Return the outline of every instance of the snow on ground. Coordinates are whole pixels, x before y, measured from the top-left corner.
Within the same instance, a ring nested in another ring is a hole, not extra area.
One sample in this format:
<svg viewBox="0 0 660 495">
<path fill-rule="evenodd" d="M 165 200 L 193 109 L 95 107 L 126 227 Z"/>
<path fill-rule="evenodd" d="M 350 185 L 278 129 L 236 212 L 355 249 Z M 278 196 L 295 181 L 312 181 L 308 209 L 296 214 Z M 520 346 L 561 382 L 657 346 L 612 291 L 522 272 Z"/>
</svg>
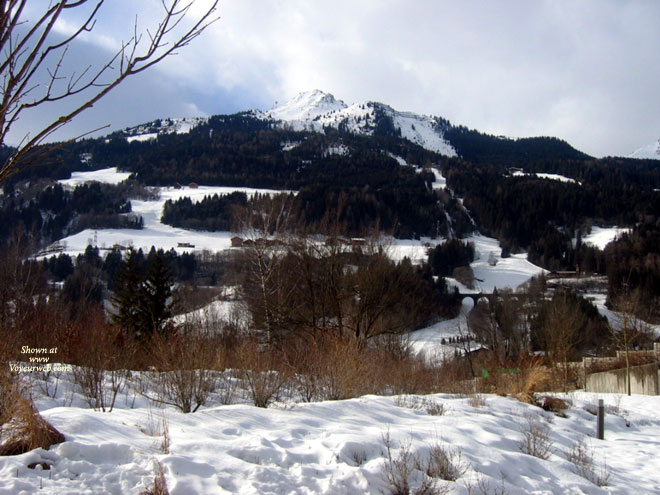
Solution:
<svg viewBox="0 0 660 495">
<path fill-rule="evenodd" d="M 552 180 L 557 180 L 562 182 L 566 182 L 580 184 L 579 181 L 562 175 L 549 173 L 528 173 L 521 171 L 516 171 L 511 175 L 516 176 L 535 176 L 539 178 L 547 179 Z"/>
<path fill-rule="evenodd" d="M 471 265 L 475 278 L 475 292 L 492 292 L 494 288 L 510 288 L 514 289 L 528 281 L 531 277 L 539 275 L 547 271 L 527 261 L 526 254 L 513 254 L 508 258 L 501 258 L 501 249 L 496 239 L 477 234 L 467 237 L 464 241 L 474 242 L 475 248 L 475 260 Z M 492 252 L 498 263 L 494 266 L 490 266 L 488 260 Z"/>
<path fill-rule="evenodd" d="M 341 143 L 330 146 L 324 150 L 323 154 L 324 158 L 326 156 L 336 155 L 341 156 L 345 156 L 350 154 L 350 149 L 345 145 Z"/>
<path fill-rule="evenodd" d="M 593 226 L 590 233 L 582 238 L 582 242 L 589 245 L 592 245 L 602 250 L 607 244 L 615 239 L 620 234 L 632 231 L 628 228 L 614 227 L 607 228 L 597 227 Z"/>
<path fill-rule="evenodd" d="M 431 168 L 431 170 L 435 176 L 435 180 L 432 185 L 433 190 L 434 189 L 444 189 L 446 186 L 446 180 L 439 170 L 435 169 L 436 168 Z"/>
<path fill-rule="evenodd" d="M 282 151 L 287 152 L 285 151 L 290 151 L 294 149 L 299 146 L 302 142 L 303 141 L 284 141 L 280 143 Z"/>
<path fill-rule="evenodd" d="M 152 122 L 125 129 L 123 132 L 128 135 L 126 137 L 127 142 L 139 141 L 140 142 L 156 139 L 159 135 L 176 133 L 177 134 L 184 134 L 189 133 L 194 127 L 209 120 L 205 117 L 193 117 L 191 118 L 170 118 Z M 156 130 L 156 132 L 150 132 Z"/>
<path fill-rule="evenodd" d="M 216 400 L 192 414 L 182 414 L 172 407 L 153 405 L 130 389 L 120 392 L 114 411 L 104 413 L 89 409 L 66 373 L 61 377 L 55 399 L 44 396 L 34 387 L 36 403 L 43 416 L 64 434 L 66 441 L 47 450 L 37 449 L 25 454 L 0 458 L 0 495 L 83 495 L 140 493 L 152 485 L 155 461 L 162 463 L 170 495 L 342 494 L 347 495 L 393 493 L 384 473 L 387 460 L 384 436 L 390 436 L 393 461 L 399 459 L 403 446 L 425 463 L 433 446 L 455 453 L 452 458 L 464 471 L 456 482 L 438 481 L 451 494 L 485 493 L 530 494 L 599 494 L 660 493 L 660 436 L 660 397 L 651 396 L 574 393 L 566 397 L 572 404 L 563 418 L 508 397 L 481 395 L 481 403 L 464 396 L 443 394 L 393 397 L 370 396 L 341 401 L 279 404 L 270 409 L 255 408 L 242 399 L 235 405 L 220 405 Z M 594 457 L 594 477 L 610 475 L 606 486 L 600 487 L 579 474 L 567 455 L 576 441 L 582 441 Z M 520 446 L 531 425 L 548 434 L 551 448 L 547 461 L 523 452 Z M 596 418 L 587 409 L 593 410 L 598 398 L 604 398 L 607 408 L 605 440 L 595 440 Z M 424 475 L 412 468 L 411 493 L 418 489 Z M 163 421 L 167 426 L 170 440 L 168 449 L 162 448 Z M 49 470 L 27 468 L 31 463 L 47 463 Z M 431 405 L 444 414 L 430 415 Z"/>
<path fill-rule="evenodd" d="M 468 242 L 473 242 L 475 247 L 475 259 L 471 264 L 475 277 L 475 289 L 468 289 L 452 279 L 447 279 L 453 284 L 459 286 L 461 292 L 481 292 L 490 293 L 495 288 L 501 289 L 506 288 L 514 289 L 527 282 L 530 278 L 548 272 L 526 260 L 526 253 L 514 254 L 507 258 L 501 258 L 501 248 L 497 239 L 487 237 L 480 234 L 474 234 L 462 240 Z M 389 258 L 399 261 L 406 257 L 410 258 L 413 263 L 420 263 L 427 259 L 427 249 L 445 241 L 442 239 L 435 239 L 423 238 L 419 240 L 390 238 L 383 241 Z M 498 263 L 494 266 L 490 266 L 489 259 L 491 252 Z"/>
<path fill-rule="evenodd" d="M 652 325 L 639 320 L 635 321 L 634 317 L 620 312 L 614 311 L 606 307 L 605 302 L 606 304 L 607 294 L 595 294 L 591 293 L 586 296 L 596 307 L 601 315 L 605 316 L 608 320 L 610 327 L 615 331 L 620 331 L 624 326 L 624 324 L 630 325 L 643 326 L 656 336 L 656 338 L 660 338 L 660 324 Z"/>
<path fill-rule="evenodd" d="M 131 200 L 133 214 L 141 215 L 144 222 L 144 228 L 140 230 L 132 229 L 110 229 L 86 230 L 63 239 L 59 243 L 65 247 L 64 251 L 71 255 L 81 254 L 90 243 L 102 248 L 110 248 L 116 244 L 137 249 L 141 248 L 148 251 L 152 246 L 166 250 L 174 249 L 178 251 L 203 250 L 219 251 L 231 247 L 231 239 L 235 234 L 228 232 L 216 232 L 196 231 L 173 227 L 160 222 L 165 201 L 170 200 L 176 200 L 183 197 L 189 197 L 194 201 L 200 201 L 206 196 L 217 194 L 221 195 L 233 192 L 245 192 L 249 197 L 255 193 L 270 194 L 275 194 L 289 191 L 281 191 L 240 187 L 204 186 L 193 188 L 185 187 L 180 189 L 170 188 L 160 188 L 160 199 L 153 201 Z M 179 242 L 195 246 L 193 247 L 178 247 Z"/>
<path fill-rule="evenodd" d="M 461 353 L 464 349 L 463 344 L 449 344 L 448 339 L 455 337 L 468 336 L 467 325 L 467 316 L 472 309 L 474 304 L 473 299 L 467 298 L 463 300 L 461 309 L 458 317 L 453 319 L 440 321 L 426 328 L 411 332 L 408 336 L 408 341 L 414 351 L 425 359 L 430 362 L 437 362 L 443 359 L 453 357 L 457 349 Z M 471 350 L 475 346 L 470 346 Z"/>
<path fill-rule="evenodd" d="M 64 186 L 73 188 L 81 184 L 89 182 L 98 182 L 110 184 L 117 184 L 125 180 L 130 176 L 131 172 L 121 172 L 115 167 L 85 172 L 72 172 L 70 178 L 68 179 L 57 181 Z"/>
<path fill-rule="evenodd" d="M 402 166 L 406 166 L 408 165 L 406 161 L 403 157 L 396 155 L 390 152 L 386 153 L 392 158 L 396 160 L 398 164 Z"/>
<path fill-rule="evenodd" d="M 387 255 L 391 260 L 400 261 L 406 257 L 410 259 L 413 264 L 422 264 L 427 258 L 427 249 L 445 241 L 442 238 L 432 239 L 424 237 L 418 240 L 412 239 L 398 239 L 390 237 L 381 239 Z"/>
<path fill-rule="evenodd" d="M 445 140 L 443 134 L 436 129 L 431 118 L 414 114 L 410 112 L 401 112 L 393 111 L 393 123 L 395 128 L 401 131 L 401 137 L 405 138 L 429 150 L 434 151 L 443 155 L 453 157 L 458 155 L 449 142 Z"/>
<path fill-rule="evenodd" d="M 129 143 L 136 141 L 137 142 L 143 142 L 155 139 L 158 137 L 158 133 L 147 133 L 145 134 L 130 136 L 126 137 L 126 141 Z"/>
<path fill-rule="evenodd" d="M 176 324 L 191 323 L 196 324 L 200 324 L 205 328 L 210 328 L 217 323 L 224 322 L 235 321 L 237 318 L 245 323 L 245 327 L 248 325 L 247 310 L 244 303 L 238 300 L 233 299 L 231 300 L 219 300 L 213 301 L 199 309 L 172 317 L 172 321 Z"/>
</svg>

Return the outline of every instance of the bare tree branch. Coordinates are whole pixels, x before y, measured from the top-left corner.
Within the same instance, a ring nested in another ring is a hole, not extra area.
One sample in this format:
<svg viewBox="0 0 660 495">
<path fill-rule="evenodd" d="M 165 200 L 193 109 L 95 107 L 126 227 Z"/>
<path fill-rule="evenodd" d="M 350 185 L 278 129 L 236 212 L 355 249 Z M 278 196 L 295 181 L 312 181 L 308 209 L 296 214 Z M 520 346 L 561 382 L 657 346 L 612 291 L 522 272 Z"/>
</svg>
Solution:
<svg viewBox="0 0 660 495">
<path fill-rule="evenodd" d="M 136 16 L 133 36 L 128 40 L 122 41 L 119 49 L 104 63 L 97 67 L 88 66 L 68 74 L 62 74 L 65 61 L 71 44 L 84 33 L 94 28 L 99 10 L 105 0 L 62 0 L 50 2 L 39 18 L 32 22 L 25 18 L 26 0 L 0 0 L 0 51 L 3 57 L 0 61 L 0 145 L 4 144 L 11 129 L 25 111 L 57 102 L 67 102 L 71 105 L 61 116 L 44 124 L 32 135 L 27 134 L 0 167 L 0 184 L 26 167 L 37 164 L 47 151 L 38 149 L 49 137 L 121 84 L 126 78 L 144 71 L 186 46 L 219 18 L 215 14 L 219 0 L 214 0 L 206 10 L 192 21 L 188 27 L 182 27 L 189 19 L 194 0 L 162 0 L 163 16 L 154 29 L 139 30 Z M 58 41 L 55 31 L 55 25 L 65 11 L 87 6 L 92 5 L 89 13 L 72 33 Z M 148 35 L 148 43 L 143 43 L 143 32 Z M 84 94 L 85 98 L 82 103 L 75 97 Z M 45 83 L 38 78 L 47 73 Z M 37 94 L 43 88 L 43 94 Z"/>
</svg>

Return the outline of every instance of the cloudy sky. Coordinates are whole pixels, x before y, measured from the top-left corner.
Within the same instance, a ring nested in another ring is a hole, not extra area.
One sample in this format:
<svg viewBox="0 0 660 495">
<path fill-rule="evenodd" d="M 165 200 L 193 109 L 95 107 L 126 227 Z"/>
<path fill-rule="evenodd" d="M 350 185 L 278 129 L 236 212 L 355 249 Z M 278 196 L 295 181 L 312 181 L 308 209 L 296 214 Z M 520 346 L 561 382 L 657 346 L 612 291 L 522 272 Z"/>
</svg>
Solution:
<svg viewBox="0 0 660 495">
<path fill-rule="evenodd" d="M 660 138 L 660 1 L 654 0 L 484 0 L 480 1 L 460 0 L 222 0 L 219 9 L 220 20 L 189 46 L 151 70 L 133 78 L 66 129 L 70 136 L 108 123 L 115 130 L 159 117 L 212 115 L 256 108 L 266 110 L 304 90 L 323 89 L 349 104 L 369 100 L 382 101 L 399 110 L 442 116 L 450 121 L 493 134 L 515 137 L 542 135 L 558 136 L 593 156 L 625 155 Z M 156 24 L 161 0 L 107 0 L 100 11 L 95 29 L 76 44 L 70 66 L 104 60 L 132 33 L 136 13 L 140 30 Z M 24 118 L 18 132 L 35 127 L 46 112 Z M 71 16 L 57 28 L 63 33 L 75 25 L 76 16 Z M 207 0 L 199 0 L 195 7 L 199 12 Z"/>
</svg>

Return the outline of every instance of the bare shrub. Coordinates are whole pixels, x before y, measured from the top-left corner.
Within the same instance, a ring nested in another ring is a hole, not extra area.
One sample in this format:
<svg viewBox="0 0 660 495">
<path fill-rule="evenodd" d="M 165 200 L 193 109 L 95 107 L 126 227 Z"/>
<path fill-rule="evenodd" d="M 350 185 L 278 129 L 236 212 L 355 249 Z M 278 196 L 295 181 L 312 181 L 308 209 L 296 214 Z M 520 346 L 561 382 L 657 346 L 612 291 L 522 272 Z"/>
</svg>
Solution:
<svg viewBox="0 0 660 495">
<path fill-rule="evenodd" d="M 431 453 L 427 462 L 422 462 L 419 457 L 412 453 L 410 440 L 398 446 L 398 454 L 394 454 L 393 450 L 397 448 L 392 440 L 389 431 L 381 436 L 387 453 L 383 469 L 384 477 L 390 488 L 392 495 L 443 495 L 449 492 L 451 487 L 440 483 L 444 479 L 440 474 L 442 468 L 448 468 L 448 465 L 438 466 L 442 461 L 438 458 L 443 455 L 435 451 L 435 447 L 431 447 Z M 449 468 L 446 473 L 453 472 Z M 439 457 L 434 460 L 434 456 Z"/>
<path fill-rule="evenodd" d="M 375 383 L 375 379 L 378 361 L 372 350 L 350 337 L 320 336 L 308 341 L 301 339 L 289 344 L 285 357 L 289 369 L 294 372 L 293 379 L 295 388 L 305 401 L 320 400 L 340 400 L 356 397 L 370 392 L 375 393 L 383 390 L 384 385 Z"/>
<path fill-rule="evenodd" d="M 370 386 L 373 379 L 374 367 L 369 355 L 369 350 L 360 346 L 358 342 L 351 338 L 336 338 L 325 341 L 325 352 L 321 349 L 322 356 L 321 395 L 323 399 L 334 400 L 341 400 L 359 396 L 374 390 Z"/>
<path fill-rule="evenodd" d="M 448 410 L 446 406 L 443 402 L 426 397 L 412 396 L 400 396 L 395 399 L 395 404 L 399 407 L 403 407 L 418 410 L 423 410 L 427 412 L 427 414 L 436 416 L 445 414 Z"/>
<path fill-rule="evenodd" d="M 33 375 L 41 393 L 45 396 L 56 399 L 59 386 L 59 380 L 63 372 L 52 367 L 45 367 L 44 369 L 34 372 Z"/>
<path fill-rule="evenodd" d="M 410 479 L 414 470 L 414 457 L 411 452 L 410 447 L 410 442 L 399 446 L 399 450 L 396 456 L 393 452 L 395 447 L 388 431 L 387 433 L 383 434 L 382 439 L 386 449 L 386 460 L 383 468 L 386 480 L 391 488 L 391 495 L 410 495 Z"/>
<path fill-rule="evenodd" d="M 587 444 L 584 438 L 574 442 L 566 453 L 567 460 L 573 464 L 576 474 L 590 481 L 598 486 L 607 486 L 611 477 L 611 473 L 608 466 L 604 463 L 598 466 L 594 461 L 593 454 L 593 448 Z"/>
<path fill-rule="evenodd" d="M 426 362 L 423 356 L 418 356 L 407 338 L 400 335 L 386 335 L 374 340 L 372 344 L 372 352 L 378 354 L 373 362 L 382 364 L 375 375 L 378 379 L 380 388 L 384 389 L 393 394 L 417 394 L 430 393 L 434 391 L 435 371 L 431 365 Z"/>
<path fill-rule="evenodd" d="M 550 438 L 550 429 L 548 425 L 541 422 L 538 418 L 531 414 L 525 415 L 525 422 L 521 427 L 521 432 L 523 435 L 523 439 L 519 445 L 520 450 L 524 453 L 545 460 L 549 458 L 552 448 L 552 441 Z"/>
<path fill-rule="evenodd" d="M 142 387 L 142 393 L 154 401 L 176 406 L 184 413 L 195 412 L 200 406 L 204 405 L 215 388 L 215 373 L 210 369 L 215 361 L 216 349 L 212 339 L 193 330 L 183 331 L 175 335 L 162 335 L 157 333 L 153 335 L 149 345 L 153 359 L 159 372 L 156 376 L 156 396 L 149 392 L 146 387 Z"/>
<path fill-rule="evenodd" d="M 216 381 L 216 392 L 219 403 L 225 405 L 233 404 L 238 390 L 239 381 L 238 379 L 231 370 L 226 370 L 218 374 Z"/>
<path fill-rule="evenodd" d="M 232 339 L 228 339 L 226 334 L 223 334 L 219 342 L 214 345 L 216 349 L 215 359 L 211 368 L 217 371 L 215 384 L 216 398 L 223 405 L 233 404 L 238 390 L 239 380 L 235 371 L 231 369 L 235 356 L 235 343 Z"/>
<path fill-rule="evenodd" d="M 455 481 L 464 475 L 470 465 L 463 460 L 461 452 L 447 447 L 441 444 L 437 443 L 430 447 L 428 458 L 424 461 L 418 458 L 416 461 L 417 468 L 431 478 L 440 479 L 447 481 Z"/>
<path fill-rule="evenodd" d="M 281 357 L 277 351 L 271 348 L 261 348 L 257 339 L 251 338 L 242 343 L 237 351 L 239 359 L 243 364 L 239 374 L 246 384 L 254 406 L 266 408 L 273 402 L 279 399 L 284 387 L 288 380 L 288 374 L 281 364 Z"/>
<path fill-rule="evenodd" d="M 90 407 L 104 412 L 113 410 L 116 398 L 125 385 L 128 375 L 127 368 L 131 358 L 132 346 L 128 345 L 124 335 L 120 328 L 109 324 L 105 321 L 105 317 L 101 311 L 91 311 L 72 325 L 67 340 L 67 350 L 70 359 L 80 365 L 73 369 L 74 382 L 79 386 Z"/>
<path fill-rule="evenodd" d="M 159 446 L 159 450 L 164 454 L 170 454 L 170 449 L 171 441 L 169 433 L 169 423 L 166 417 L 164 415 L 161 419 L 161 434 L 162 438 Z"/>
<path fill-rule="evenodd" d="M 501 476 L 500 480 L 500 484 L 498 486 L 492 487 L 490 481 L 483 473 L 479 473 L 477 480 L 476 487 L 480 495 L 506 495 L 507 492 L 504 480 L 504 476 Z M 473 495 L 471 494 L 476 493 L 474 485 L 468 483 L 466 486 L 468 495 Z"/>
<path fill-rule="evenodd" d="M 473 394 L 469 397 L 468 402 L 468 404 L 472 407 L 476 408 L 480 408 L 485 407 L 486 403 L 486 399 L 483 395 L 479 394 Z"/>
<path fill-rule="evenodd" d="M 354 462 L 356 466 L 360 466 L 366 462 L 367 458 L 367 453 L 363 450 L 354 450 L 352 453 L 352 457 Z"/>
<path fill-rule="evenodd" d="M 322 399 L 322 372 L 323 366 L 320 352 L 314 340 L 311 344 L 303 339 L 291 339 L 288 343 L 287 350 L 285 356 L 286 363 L 292 374 L 292 385 L 298 397 L 304 402 L 310 402 Z"/>
<path fill-rule="evenodd" d="M 155 469 L 153 486 L 151 488 L 144 491 L 140 492 L 140 495 L 169 495 L 169 491 L 168 489 L 163 466 L 159 461 L 155 461 L 156 464 Z"/>
</svg>

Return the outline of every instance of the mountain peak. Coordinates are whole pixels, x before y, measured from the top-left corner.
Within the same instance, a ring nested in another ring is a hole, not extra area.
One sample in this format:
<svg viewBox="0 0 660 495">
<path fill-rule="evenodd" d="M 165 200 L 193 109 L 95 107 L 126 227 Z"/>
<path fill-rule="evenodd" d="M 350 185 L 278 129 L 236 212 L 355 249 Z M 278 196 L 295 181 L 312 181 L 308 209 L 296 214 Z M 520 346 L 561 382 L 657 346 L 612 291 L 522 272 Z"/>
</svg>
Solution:
<svg viewBox="0 0 660 495">
<path fill-rule="evenodd" d="M 656 159 L 660 160 L 660 138 L 655 143 L 644 146 L 636 150 L 627 156 L 629 158 L 646 159 Z"/>
<path fill-rule="evenodd" d="M 265 113 L 267 116 L 276 120 L 293 121 L 291 120 L 305 121 L 316 120 L 319 116 L 344 109 L 348 107 L 344 102 L 335 98 L 332 94 L 316 89 L 316 90 L 301 92 L 293 98 L 283 105 L 274 108 Z"/>
<path fill-rule="evenodd" d="M 447 156 L 456 156 L 456 151 L 444 138 L 444 129 L 439 123 L 441 119 L 418 115 L 411 112 L 400 112 L 385 104 L 373 101 L 348 106 L 342 101 L 337 99 L 331 94 L 318 90 L 313 90 L 300 93 L 282 106 L 276 107 L 264 113 L 266 118 L 281 121 L 295 130 L 313 130 L 322 133 L 324 127 L 342 128 L 355 134 L 371 135 L 375 132 L 391 132 L 409 140 L 425 148 Z"/>
</svg>

